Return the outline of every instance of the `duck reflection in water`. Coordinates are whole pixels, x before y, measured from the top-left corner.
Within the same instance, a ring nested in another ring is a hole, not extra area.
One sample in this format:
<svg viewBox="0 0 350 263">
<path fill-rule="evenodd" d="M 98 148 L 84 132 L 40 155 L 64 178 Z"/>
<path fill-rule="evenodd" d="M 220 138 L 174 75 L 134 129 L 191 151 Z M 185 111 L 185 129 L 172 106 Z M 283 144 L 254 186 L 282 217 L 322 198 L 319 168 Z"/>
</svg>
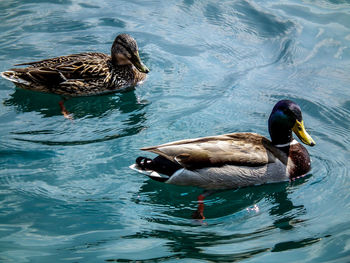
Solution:
<svg viewBox="0 0 350 263">
<path fill-rule="evenodd" d="M 288 231 L 303 225 L 302 217 L 307 213 L 304 205 L 295 205 L 289 195 L 296 191 L 307 182 L 310 176 L 306 176 L 293 182 L 280 183 L 222 191 L 208 197 L 207 204 L 210 208 L 206 210 L 206 217 L 211 220 L 204 225 L 211 224 L 211 226 L 220 225 L 220 229 L 227 229 L 227 231 L 219 232 L 212 231 L 212 228 L 196 228 L 197 223 L 203 224 L 202 220 L 195 219 L 195 222 L 187 220 L 193 206 L 193 199 L 201 191 L 195 188 L 191 189 L 169 185 L 162 187 L 155 188 L 156 182 L 146 180 L 140 189 L 138 198 L 133 200 L 140 205 L 156 212 L 149 214 L 141 214 L 142 218 L 150 222 L 150 227 L 126 238 L 163 238 L 168 241 L 167 246 L 173 253 L 180 254 L 184 258 L 196 258 L 209 261 L 212 257 L 218 260 L 218 254 L 207 251 L 203 252 L 202 248 L 210 244 L 210 247 L 230 245 L 253 239 L 268 237 L 277 229 Z M 231 263 L 233 259 L 243 260 L 271 250 L 276 251 L 280 249 L 288 250 L 294 248 L 286 246 L 275 240 L 269 240 L 259 247 L 253 247 L 249 250 L 239 251 L 220 255 L 220 260 Z M 247 212 L 246 208 L 256 205 L 262 209 L 262 203 L 270 216 L 270 220 L 265 220 L 263 224 L 256 224 L 256 219 L 249 219 L 256 213 L 255 211 Z M 299 246 L 306 246 L 311 243 L 294 241 Z M 241 230 L 235 224 L 241 225 L 243 221 L 247 226 Z M 165 225 L 165 229 L 158 225 Z M 158 227 L 151 225 L 156 223 Z"/>
<path fill-rule="evenodd" d="M 165 189 L 159 187 L 155 192 L 155 182 L 151 181 L 147 181 L 141 188 L 139 194 L 145 204 L 151 203 L 152 206 L 159 206 L 165 208 L 162 212 L 173 217 L 181 217 L 185 219 L 191 214 L 193 219 L 200 220 L 200 222 L 206 218 L 213 219 L 233 215 L 241 211 L 246 210 L 249 214 L 256 213 L 260 213 L 260 208 L 258 203 L 265 198 L 273 206 L 269 209 L 269 213 L 274 219 L 274 227 L 287 230 L 293 228 L 293 224 L 302 221 L 297 219 L 297 216 L 305 213 L 305 209 L 303 205 L 295 206 L 288 196 L 288 193 L 292 192 L 298 186 L 307 181 L 310 176 L 309 175 L 292 182 L 285 182 L 230 190 L 205 191 L 200 194 L 201 190 L 196 188 L 192 189 L 188 192 L 181 192 L 187 188 L 173 186 L 169 185 L 165 185 Z M 199 199 L 196 204 L 196 208 L 193 212 L 193 200 L 199 194 Z M 206 210 L 206 216 L 204 213 L 204 203 L 211 208 Z M 205 201 L 200 197 L 203 196 L 210 199 Z M 218 201 L 220 205 L 215 205 Z M 166 208 L 171 206 L 171 210 Z"/>
<path fill-rule="evenodd" d="M 77 119 L 82 118 L 94 118 L 103 116 L 114 110 L 118 110 L 122 113 L 128 113 L 139 110 L 145 107 L 148 103 L 140 103 L 133 88 L 131 91 L 90 97 L 80 97 L 72 98 L 67 102 L 67 106 L 72 115 Z M 61 97 L 57 95 L 41 93 L 20 89 L 16 89 L 14 93 L 10 95 L 10 98 L 4 101 L 4 106 L 14 106 L 18 111 L 25 112 L 38 112 L 45 118 L 62 115 L 56 105 L 61 101 Z"/>
<path fill-rule="evenodd" d="M 69 125 L 70 129 L 68 130 L 63 126 L 61 132 L 58 127 L 50 129 L 45 126 L 44 130 L 41 128 L 37 129 L 40 125 L 35 125 L 34 130 L 30 129 L 26 126 L 19 131 L 15 131 L 11 132 L 16 140 L 49 145 L 79 145 L 110 140 L 139 133 L 144 127 L 144 123 L 146 119 L 146 113 L 143 109 L 148 104 L 145 102 L 140 103 L 133 90 L 129 92 L 90 97 L 72 98 L 67 106 L 72 110 L 76 122 L 82 121 L 90 128 L 87 130 L 80 129 L 81 125 Z M 12 97 L 3 102 L 6 106 L 13 107 L 22 112 L 37 112 L 41 114 L 41 118 L 48 118 L 62 115 L 56 106 L 56 102 L 61 98 L 48 94 L 39 94 L 43 97 L 38 98 L 38 94 L 30 91 L 18 90 L 10 96 Z M 114 119 L 103 127 L 95 125 L 96 121 L 102 118 Z"/>
</svg>

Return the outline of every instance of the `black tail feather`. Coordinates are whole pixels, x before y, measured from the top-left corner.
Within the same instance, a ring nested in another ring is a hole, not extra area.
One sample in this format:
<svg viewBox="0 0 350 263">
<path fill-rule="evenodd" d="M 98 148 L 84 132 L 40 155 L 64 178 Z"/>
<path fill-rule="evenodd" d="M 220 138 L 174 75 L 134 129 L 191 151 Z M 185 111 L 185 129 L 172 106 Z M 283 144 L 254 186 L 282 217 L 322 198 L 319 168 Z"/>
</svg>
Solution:
<svg viewBox="0 0 350 263">
<path fill-rule="evenodd" d="M 152 160 L 152 159 L 145 157 L 139 157 L 136 159 L 136 163 L 141 169 L 146 170 L 152 170 L 157 172 L 161 174 L 168 175 L 169 177 L 175 173 L 178 170 L 182 168 L 182 166 L 167 159 L 161 156 L 157 156 L 157 157 Z"/>
</svg>

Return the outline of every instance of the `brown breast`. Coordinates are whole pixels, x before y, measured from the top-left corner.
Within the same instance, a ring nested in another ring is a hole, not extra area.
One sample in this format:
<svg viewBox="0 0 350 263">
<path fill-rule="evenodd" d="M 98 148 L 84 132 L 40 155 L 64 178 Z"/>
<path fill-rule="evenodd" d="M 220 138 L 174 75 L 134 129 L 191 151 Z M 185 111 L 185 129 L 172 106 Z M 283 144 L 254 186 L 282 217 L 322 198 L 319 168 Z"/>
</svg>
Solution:
<svg viewBox="0 0 350 263">
<path fill-rule="evenodd" d="M 304 146 L 299 143 L 298 144 L 292 145 L 290 147 L 289 151 L 287 168 L 291 179 L 304 175 L 308 172 L 310 171 L 311 167 L 310 158 L 308 152 Z"/>
</svg>

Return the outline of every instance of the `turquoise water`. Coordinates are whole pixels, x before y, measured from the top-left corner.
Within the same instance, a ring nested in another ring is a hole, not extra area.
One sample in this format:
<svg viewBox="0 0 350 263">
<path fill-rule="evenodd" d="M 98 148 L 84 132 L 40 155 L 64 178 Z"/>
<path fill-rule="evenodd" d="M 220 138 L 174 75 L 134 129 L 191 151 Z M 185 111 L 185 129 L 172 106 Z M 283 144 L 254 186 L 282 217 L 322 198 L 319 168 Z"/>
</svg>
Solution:
<svg viewBox="0 0 350 263">
<path fill-rule="evenodd" d="M 138 42 L 142 60 L 151 70 L 146 83 L 126 93 L 71 99 L 64 104 L 74 118 L 73 122 L 64 118 L 58 105 L 59 96 L 21 90 L 2 78 L 0 83 L 0 262 L 126 262 L 136 260 L 140 262 L 350 262 L 350 152 L 350 2 L 345 0 L 299 1 L 288 0 L 252 1 L 136 1 L 50 0 L 32 1 L 8 0 L 0 2 L 0 72 L 17 63 L 87 51 L 109 52 L 114 36 L 123 32 L 131 34 Z M 127 168 L 141 152 L 139 148 L 179 139 L 242 131 L 257 132 L 267 136 L 267 119 L 274 104 L 285 97 L 295 101 L 302 107 L 305 124 L 317 145 L 308 149 L 311 156 L 313 169 L 307 177 L 292 183 L 283 183 L 223 192 L 208 197 L 205 202 L 205 221 L 199 222 L 191 219 L 201 189 L 166 185 L 151 180 Z"/>
</svg>

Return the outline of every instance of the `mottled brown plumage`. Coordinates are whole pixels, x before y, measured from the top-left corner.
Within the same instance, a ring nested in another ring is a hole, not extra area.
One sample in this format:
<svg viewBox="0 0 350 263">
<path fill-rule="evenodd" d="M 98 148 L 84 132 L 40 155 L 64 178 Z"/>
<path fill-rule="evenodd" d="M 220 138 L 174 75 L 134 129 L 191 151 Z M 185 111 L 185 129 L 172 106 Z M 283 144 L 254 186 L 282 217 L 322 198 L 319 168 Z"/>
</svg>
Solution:
<svg viewBox="0 0 350 263">
<path fill-rule="evenodd" d="M 18 86 L 22 88 L 36 91 L 52 93 L 68 96 L 81 96 L 94 95 L 104 93 L 116 92 L 128 87 L 133 86 L 144 80 L 149 70 L 141 61 L 138 52 L 136 41 L 130 36 L 126 34 L 122 34 L 117 36 L 112 46 L 111 52 L 111 56 L 106 54 L 94 52 L 69 55 L 33 62 L 18 64 L 15 66 L 21 66 L 28 65 L 28 67 L 22 68 L 14 68 L 1 73 L 3 77 L 13 82 Z"/>
</svg>

